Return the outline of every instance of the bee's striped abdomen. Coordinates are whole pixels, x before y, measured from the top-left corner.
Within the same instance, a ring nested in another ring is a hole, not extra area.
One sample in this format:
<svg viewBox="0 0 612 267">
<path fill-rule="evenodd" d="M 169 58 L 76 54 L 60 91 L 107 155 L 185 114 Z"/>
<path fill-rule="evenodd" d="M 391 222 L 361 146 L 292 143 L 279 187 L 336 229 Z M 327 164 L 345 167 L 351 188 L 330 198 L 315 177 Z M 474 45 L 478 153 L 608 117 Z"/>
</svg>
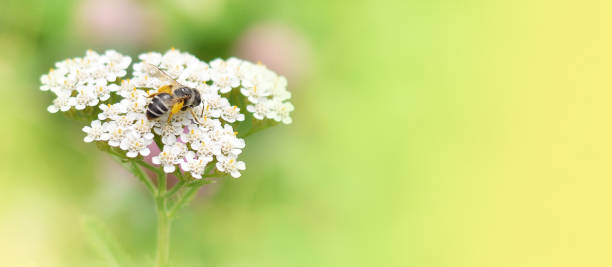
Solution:
<svg viewBox="0 0 612 267">
<path fill-rule="evenodd" d="M 154 96 L 152 100 L 147 107 L 146 115 L 148 119 L 155 119 L 163 115 L 168 112 L 169 108 L 166 104 L 167 103 L 173 98 L 170 94 L 166 93 L 161 93 L 161 94 Z"/>
</svg>

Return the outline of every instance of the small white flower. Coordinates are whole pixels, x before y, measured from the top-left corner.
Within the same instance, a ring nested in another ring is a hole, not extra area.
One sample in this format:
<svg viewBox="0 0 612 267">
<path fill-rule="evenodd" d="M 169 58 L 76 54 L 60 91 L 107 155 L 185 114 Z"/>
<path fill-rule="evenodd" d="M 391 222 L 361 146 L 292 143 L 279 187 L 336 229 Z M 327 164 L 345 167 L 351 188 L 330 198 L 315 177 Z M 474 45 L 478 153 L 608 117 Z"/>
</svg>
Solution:
<svg viewBox="0 0 612 267">
<path fill-rule="evenodd" d="M 242 149 L 245 147 L 245 143 L 243 139 L 236 138 L 234 135 L 228 136 L 230 135 L 225 135 L 227 136 L 222 137 L 220 141 L 219 142 L 220 148 L 223 155 L 229 156 L 231 155 L 236 156 L 242 153 Z"/>
<path fill-rule="evenodd" d="M 187 67 L 179 77 L 180 80 L 185 81 L 189 81 L 201 84 L 203 84 L 210 79 L 210 68 L 207 64 L 203 62 L 197 61 L 192 64 L 187 66 Z"/>
<path fill-rule="evenodd" d="M 292 123 L 292 119 L 290 116 L 290 112 L 294 111 L 294 107 L 291 103 L 287 102 L 281 104 L 276 107 L 275 113 L 276 115 L 275 120 L 281 121 L 285 124 L 290 124 Z"/>
<path fill-rule="evenodd" d="M 140 54 L 139 59 L 142 60 L 142 61 L 156 66 L 160 64 L 162 57 L 163 56 L 159 53 L 155 52 L 150 52 L 148 53 Z"/>
<path fill-rule="evenodd" d="M 152 158 L 152 162 L 157 165 L 162 165 L 163 167 L 164 172 L 168 173 L 172 173 L 177 169 L 174 165 L 177 160 L 177 157 L 170 152 L 165 150 L 159 153 L 159 155 Z"/>
<path fill-rule="evenodd" d="M 206 102 L 207 105 L 210 105 L 210 117 L 215 118 L 219 118 L 221 115 L 224 109 L 231 106 L 227 98 L 218 96 L 209 97 Z"/>
<path fill-rule="evenodd" d="M 245 163 L 241 161 L 237 161 L 235 157 L 230 157 L 218 156 L 217 158 L 218 162 L 216 163 L 216 167 L 219 171 L 227 173 L 229 173 L 232 177 L 237 178 L 241 176 L 240 170 L 241 171 L 246 169 Z"/>
<path fill-rule="evenodd" d="M 51 69 L 49 73 L 41 76 L 41 80 L 40 78 L 42 84 L 40 88 L 42 91 L 46 91 L 51 90 L 53 91 L 61 89 L 64 84 L 64 81 L 66 81 L 66 76 L 65 78 L 66 73 L 67 73 L 65 69 L 59 69 L 57 70 Z"/>
<path fill-rule="evenodd" d="M 112 104 L 100 104 L 99 107 L 102 111 L 102 112 L 98 114 L 98 118 L 101 120 L 111 119 L 115 119 L 119 114 L 127 112 L 126 111 L 123 105 L 119 103 L 111 105 Z"/>
<path fill-rule="evenodd" d="M 131 58 L 126 56 L 122 56 L 122 55 L 113 50 L 108 50 L 105 54 L 106 59 L 104 59 L 106 75 L 105 74 L 105 79 L 111 82 L 116 80 L 118 77 L 122 77 L 126 75 L 126 70 L 129 66 L 131 62 Z"/>
<path fill-rule="evenodd" d="M 219 143 L 213 141 L 207 136 L 205 136 L 201 138 L 201 139 L 190 142 L 190 145 L 193 150 L 197 151 L 198 155 L 203 156 L 207 156 L 205 157 L 216 155 L 221 155 L 221 148 L 219 144 Z"/>
<path fill-rule="evenodd" d="M 221 116 L 222 119 L 229 123 L 232 123 L 236 121 L 244 121 L 245 116 L 244 115 L 244 114 L 239 113 L 240 109 L 237 106 L 233 106 L 229 107 L 225 107 Z"/>
<path fill-rule="evenodd" d="M 96 96 L 99 100 L 104 101 L 110 98 L 110 93 L 114 91 L 117 91 L 118 86 L 114 84 L 112 84 L 108 86 L 104 85 L 98 85 L 94 87 L 94 92 Z"/>
<path fill-rule="evenodd" d="M 173 173 L 176 169 L 175 164 L 179 164 L 182 160 L 182 158 L 186 152 L 186 148 L 184 144 L 180 143 L 176 143 L 175 145 L 165 145 L 163 151 L 159 155 L 152 158 L 152 163 L 163 166 L 164 172 L 169 173 Z"/>
<path fill-rule="evenodd" d="M 96 120 L 92 121 L 91 126 L 86 126 L 82 129 L 87 135 L 84 139 L 85 143 L 89 143 L 93 141 L 101 141 L 108 140 L 110 136 L 109 135 L 106 131 L 106 124 L 102 124 L 100 120 Z"/>
<path fill-rule="evenodd" d="M 265 119 L 265 118 L 269 111 L 269 106 L 268 101 L 259 101 L 257 104 L 253 105 L 247 105 L 246 109 L 250 112 L 254 114 L 253 115 L 256 119 L 261 120 Z"/>
<path fill-rule="evenodd" d="M 213 158 L 210 156 L 203 156 L 201 155 L 196 158 L 195 152 L 189 151 L 185 157 L 186 162 L 181 162 L 181 169 L 186 172 L 190 172 L 193 177 L 197 179 L 201 179 L 203 175 L 207 165 Z"/>
<path fill-rule="evenodd" d="M 229 73 L 225 73 L 213 72 L 211 76 L 211 78 L 215 84 L 219 89 L 219 92 L 223 94 L 230 92 L 232 89 L 238 87 L 240 84 L 240 80 L 235 76 Z"/>
<path fill-rule="evenodd" d="M 115 117 L 114 121 L 118 126 L 126 129 L 130 127 L 134 122 L 136 119 L 135 115 L 133 114 L 127 114 L 125 115 L 119 115 Z"/>
<path fill-rule="evenodd" d="M 132 80 L 128 79 L 126 80 L 122 80 L 120 85 L 117 91 L 118 94 L 123 97 L 127 97 L 130 93 L 136 89 L 135 87 L 136 87 Z"/>
<path fill-rule="evenodd" d="M 94 92 L 94 91 L 93 87 L 87 86 L 85 87 L 81 87 L 81 88 L 82 89 L 78 90 L 78 93 L 75 98 L 75 109 L 79 110 L 83 110 L 87 106 L 93 106 L 97 105 L 99 101 Z"/>
<path fill-rule="evenodd" d="M 147 139 L 151 140 L 154 138 L 154 134 L 150 132 L 153 126 L 153 122 L 152 122 L 144 117 L 141 118 L 136 120 L 136 121 L 133 125 L 133 129 L 140 135 L 144 138 Z"/>
<path fill-rule="evenodd" d="M 138 98 L 134 100 L 129 99 L 125 99 L 121 100 L 121 104 L 125 107 L 126 107 L 128 112 L 136 113 L 140 114 L 144 114 L 146 110 L 147 104 L 147 102 L 145 98 Z"/>
<path fill-rule="evenodd" d="M 120 146 L 121 149 L 127 151 L 126 155 L 131 158 L 133 158 L 140 154 L 143 156 L 146 156 L 150 154 L 150 150 L 149 150 L 148 146 L 152 141 L 151 139 L 147 139 L 143 138 L 135 132 L 130 132 L 126 137 L 126 138 L 121 141 Z"/>
<path fill-rule="evenodd" d="M 187 132 L 183 132 L 180 134 L 181 138 L 181 140 L 188 143 L 192 142 L 196 142 L 201 139 L 204 138 L 205 130 L 198 125 L 192 125 L 188 126 Z"/>
<path fill-rule="evenodd" d="M 291 98 L 291 93 L 286 89 L 287 85 L 287 81 L 285 77 L 283 76 L 279 76 L 274 83 L 274 85 L 272 88 L 271 92 L 274 99 L 278 101 L 283 101 L 287 100 Z"/>
<path fill-rule="evenodd" d="M 176 141 L 177 136 L 181 135 L 183 132 L 182 124 L 178 123 L 166 123 L 165 120 L 164 121 L 160 126 L 156 127 L 153 129 L 155 133 L 161 136 L 162 136 L 162 142 L 166 145 L 173 145 Z"/>
<path fill-rule="evenodd" d="M 127 133 L 127 132 L 125 128 L 118 125 L 114 121 L 107 123 L 107 131 L 109 135 L 108 144 L 111 146 L 116 147 L 120 145 L 122 140 L 124 139 Z"/>
<path fill-rule="evenodd" d="M 210 119 L 205 116 L 200 122 L 201 122 L 200 127 L 203 131 L 208 132 L 214 129 L 222 127 L 221 124 L 221 122 L 217 119 Z"/>
<path fill-rule="evenodd" d="M 55 113 L 61 110 L 63 112 L 68 111 L 71 107 L 75 105 L 75 99 L 71 97 L 70 98 L 70 94 L 62 93 L 57 95 L 59 96 L 54 100 L 53 101 L 53 105 L 50 106 L 46 109 L 51 113 Z"/>
</svg>

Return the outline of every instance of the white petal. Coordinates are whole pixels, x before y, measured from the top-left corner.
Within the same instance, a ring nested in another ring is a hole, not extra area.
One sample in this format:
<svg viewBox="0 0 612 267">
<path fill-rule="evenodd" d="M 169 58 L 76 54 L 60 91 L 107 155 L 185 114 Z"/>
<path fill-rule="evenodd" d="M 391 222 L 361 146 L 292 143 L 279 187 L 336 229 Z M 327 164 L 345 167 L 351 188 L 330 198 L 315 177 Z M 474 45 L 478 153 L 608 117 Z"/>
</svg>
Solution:
<svg viewBox="0 0 612 267">
<path fill-rule="evenodd" d="M 93 141 L 94 139 L 94 138 L 90 136 L 86 136 L 84 139 L 84 142 L 89 143 Z"/>
<path fill-rule="evenodd" d="M 164 172 L 167 173 L 171 173 L 175 171 L 176 169 L 174 165 L 167 165 L 163 167 Z"/>
<path fill-rule="evenodd" d="M 138 153 L 134 151 L 130 151 L 126 153 L 127 156 L 131 158 L 133 158 L 137 156 L 138 154 Z"/>
<path fill-rule="evenodd" d="M 226 170 L 222 167 L 224 166 L 220 163 L 222 162 L 217 162 L 216 165 L 217 169 L 222 172 L 223 172 Z"/>
<path fill-rule="evenodd" d="M 59 110 L 56 106 L 52 105 L 47 108 L 48 112 L 53 113 L 55 113 L 59 111 Z"/>
<path fill-rule="evenodd" d="M 232 172 L 231 171 L 231 176 L 234 178 L 239 178 L 241 176 L 240 172 L 236 171 Z"/>
<path fill-rule="evenodd" d="M 153 157 L 152 159 L 152 163 L 158 165 L 160 164 L 160 160 L 159 157 L 155 156 L 157 157 Z"/>
<path fill-rule="evenodd" d="M 146 157 L 147 156 L 150 154 L 150 150 L 149 148 L 145 148 L 141 150 L 140 149 L 140 153 L 141 155 Z"/>
<path fill-rule="evenodd" d="M 110 141 L 107 143 L 111 146 L 116 147 L 120 145 L 120 142 L 116 141 Z"/>
</svg>

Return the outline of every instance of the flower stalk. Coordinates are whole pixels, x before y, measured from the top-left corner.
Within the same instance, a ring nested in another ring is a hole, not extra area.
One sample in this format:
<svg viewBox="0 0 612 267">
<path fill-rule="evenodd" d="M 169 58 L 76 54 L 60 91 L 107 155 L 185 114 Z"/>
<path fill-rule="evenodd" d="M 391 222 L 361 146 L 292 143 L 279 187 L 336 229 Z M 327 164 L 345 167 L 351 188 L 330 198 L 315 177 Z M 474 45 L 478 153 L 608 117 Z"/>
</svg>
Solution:
<svg viewBox="0 0 612 267">
<path fill-rule="evenodd" d="M 166 194 L 166 188 L 167 178 L 165 173 L 160 172 L 158 176 L 158 183 L 157 194 L 155 200 L 157 215 L 158 219 L 157 236 L 156 267 L 166 267 L 169 262 L 170 234 L 171 220 L 166 210 L 167 201 Z"/>
</svg>

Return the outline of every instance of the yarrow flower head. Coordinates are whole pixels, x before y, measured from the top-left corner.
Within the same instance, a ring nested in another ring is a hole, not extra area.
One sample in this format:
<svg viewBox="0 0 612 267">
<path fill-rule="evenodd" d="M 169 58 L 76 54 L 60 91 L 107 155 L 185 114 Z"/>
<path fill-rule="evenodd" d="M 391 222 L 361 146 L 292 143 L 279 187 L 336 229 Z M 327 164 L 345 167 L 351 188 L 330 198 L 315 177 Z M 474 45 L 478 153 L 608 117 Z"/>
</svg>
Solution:
<svg viewBox="0 0 612 267">
<path fill-rule="evenodd" d="M 191 54 L 172 49 L 164 53 L 150 52 L 139 55 L 139 61 L 133 64 L 132 78 L 124 79 L 132 59 L 113 50 L 108 50 L 103 55 L 89 50 L 84 57 L 69 59 L 56 63 L 54 68 L 41 77 L 41 91 L 51 91 L 56 97 L 48 108 L 49 112 L 80 112 L 91 121 L 83 129 L 85 142 L 95 142 L 107 147 L 108 152 L 124 155 L 128 158 L 141 158 L 151 154 L 151 146 L 158 145 L 160 152 L 152 157 L 152 162 L 168 173 L 173 173 L 179 168 L 197 180 L 221 172 L 237 178 L 246 167 L 244 161 L 237 160 L 246 145 L 243 138 L 253 132 L 278 122 L 288 124 L 292 122 L 290 115 L 294 108 L 289 101 L 291 95 L 287 90 L 287 80 L 264 66 L 235 58 L 214 60 L 209 63 L 200 60 Z M 173 106 L 163 110 L 156 109 L 154 114 L 162 114 L 157 118 L 148 118 L 147 113 L 158 93 L 169 93 Z M 181 98 L 173 93 L 177 86 L 172 87 L 175 81 L 180 86 L 192 89 L 199 94 L 200 101 L 190 107 L 188 98 Z"/>
</svg>

